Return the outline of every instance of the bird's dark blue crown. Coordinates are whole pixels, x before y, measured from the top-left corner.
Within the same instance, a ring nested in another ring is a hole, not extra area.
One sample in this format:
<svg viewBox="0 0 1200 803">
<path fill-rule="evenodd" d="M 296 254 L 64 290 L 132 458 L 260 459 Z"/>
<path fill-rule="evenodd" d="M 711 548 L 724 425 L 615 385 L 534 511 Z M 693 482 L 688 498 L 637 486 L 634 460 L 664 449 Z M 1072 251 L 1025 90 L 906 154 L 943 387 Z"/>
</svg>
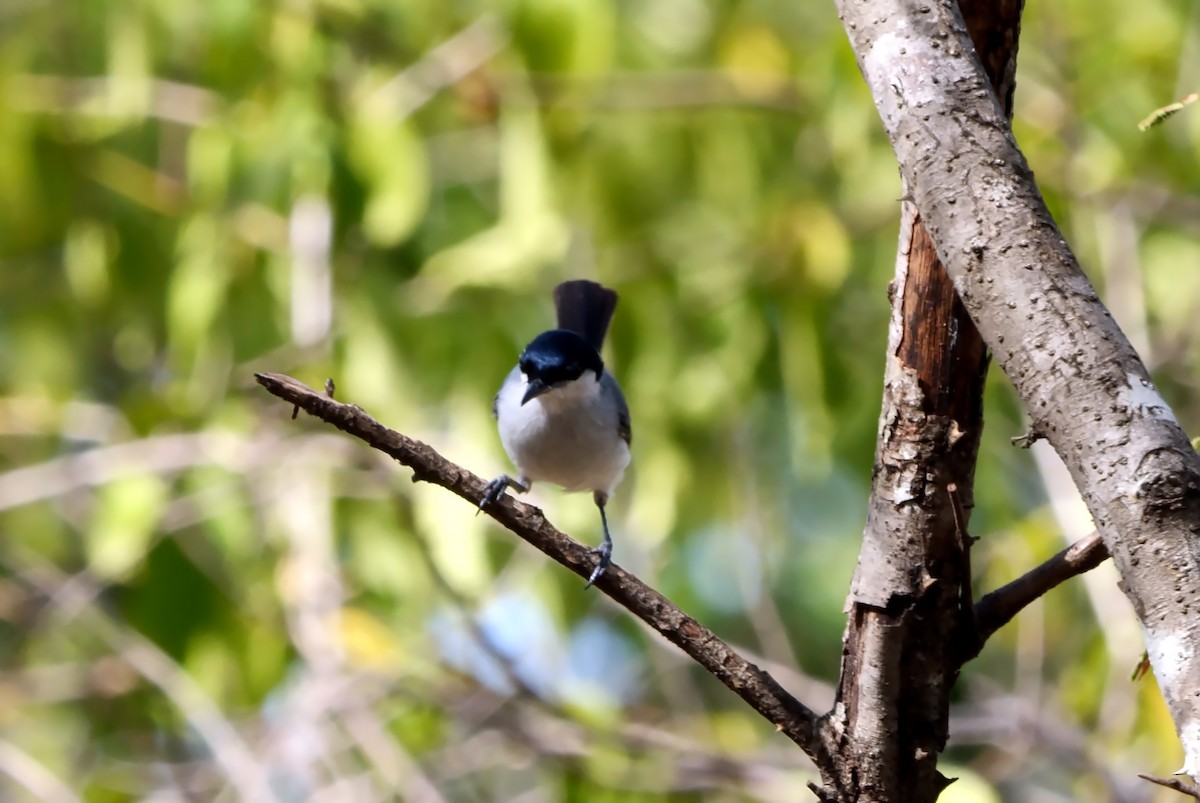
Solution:
<svg viewBox="0 0 1200 803">
<path fill-rule="evenodd" d="M 522 353 L 519 362 L 521 371 L 530 379 L 539 379 L 548 386 L 577 379 L 589 371 L 594 372 L 598 381 L 604 369 L 603 361 L 599 354 L 583 337 L 569 330 L 557 329 L 544 332 L 531 341 Z"/>
</svg>

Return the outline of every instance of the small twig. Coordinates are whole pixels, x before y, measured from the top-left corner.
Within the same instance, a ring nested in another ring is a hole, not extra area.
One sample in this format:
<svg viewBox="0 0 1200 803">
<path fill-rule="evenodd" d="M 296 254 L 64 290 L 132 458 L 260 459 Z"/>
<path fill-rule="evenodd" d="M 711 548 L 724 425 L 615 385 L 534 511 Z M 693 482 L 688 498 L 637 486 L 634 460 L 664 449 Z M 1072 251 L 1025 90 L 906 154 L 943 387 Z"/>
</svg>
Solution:
<svg viewBox="0 0 1200 803">
<path fill-rule="evenodd" d="M 613 564 L 595 586 L 680 648 L 803 749 L 819 765 L 830 765 L 818 734 L 818 716 L 786 691 L 772 676 L 745 660 L 712 632 L 627 571 Z M 446 459 L 429 446 L 385 427 L 355 405 L 339 403 L 285 375 L 260 373 L 254 377 L 269 392 L 356 437 L 413 470 L 413 481 L 426 481 L 440 486 L 477 506 L 484 495 L 485 481 Z M 551 558 L 582 577 L 589 576 L 595 560 L 589 550 L 551 525 L 539 509 L 506 495 L 486 510 L 487 514 Z"/>
<path fill-rule="evenodd" d="M 1144 650 L 1141 656 L 1130 675 L 1130 682 L 1138 682 L 1148 674 L 1152 669 L 1148 653 L 1148 650 Z"/>
<path fill-rule="evenodd" d="M 1022 449 L 1028 449 L 1037 442 L 1045 439 L 1045 435 L 1035 427 L 1031 427 L 1029 431 L 1024 434 L 1010 438 L 1010 442 L 1015 446 Z"/>
<path fill-rule="evenodd" d="M 214 465 L 236 473 L 243 472 L 262 450 L 262 443 L 253 443 L 229 432 L 214 431 L 195 434 L 170 434 L 99 447 L 0 473 L 0 511 L 64 496 L 86 488 L 96 487 L 133 476 L 173 474 L 193 467 Z"/>
<path fill-rule="evenodd" d="M 807 787 L 817 798 L 820 803 L 838 803 L 839 798 L 828 791 L 823 787 L 811 781 L 807 783 Z"/>
<path fill-rule="evenodd" d="M 0 740 L 0 773 L 6 775 L 26 789 L 35 799 L 48 803 L 79 803 L 80 798 L 74 794 L 68 785 L 34 757 L 9 741 Z"/>
<path fill-rule="evenodd" d="M 390 112 L 401 118 L 411 115 L 431 100 L 441 90 L 458 82 L 482 67 L 502 50 L 508 39 L 507 34 L 493 15 L 485 14 L 427 52 L 420 59 L 373 92 L 362 106 Z"/>
<path fill-rule="evenodd" d="M 958 491 L 958 485 L 952 482 L 946 485 L 946 490 L 951 503 L 951 508 L 957 535 L 960 541 L 960 546 L 965 550 L 974 540 L 967 534 L 965 522 L 966 518 Z"/>
<path fill-rule="evenodd" d="M 210 122 L 226 105 L 220 95 L 205 88 L 169 80 L 138 76 L 118 77 L 113 76 L 81 77 L 40 74 L 18 74 L 11 77 L 11 104 L 23 112 L 88 116 L 134 116 L 154 118 L 191 127 L 200 127 Z M 139 98 L 135 106 L 120 100 L 129 97 Z"/>
<path fill-rule="evenodd" d="M 950 501 L 962 562 L 962 575 L 960 595 L 960 602 L 964 616 L 974 618 L 973 593 L 970 566 L 970 548 L 975 539 L 968 532 L 966 528 L 967 518 L 956 483 L 952 482 L 946 485 L 946 490 Z"/>
<path fill-rule="evenodd" d="M 1108 550 L 1097 532 L 1093 532 L 1020 577 L 981 598 L 975 607 L 980 647 L 997 630 L 1008 622 L 1023 608 L 1069 578 L 1082 574 L 1096 567 L 1109 557 Z"/>
<path fill-rule="evenodd" d="M 1139 773 L 1137 777 L 1150 782 L 1171 789 L 1200 801 L 1200 788 L 1176 778 L 1163 778 L 1147 774 Z"/>
<path fill-rule="evenodd" d="M 513 95 L 517 103 L 522 99 L 516 94 L 527 86 L 531 86 L 540 105 L 549 108 L 581 108 L 595 110 L 666 109 L 705 107 L 741 107 L 797 115 L 804 104 L 795 89 L 786 80 L 769 87 L 759 86 L 758 91 L 749 92 L 740 87 L 739 74 L 727 71 L 679 70 L 650 73 L 609 73 L 603 81 L 560 73 L 538 73 L 500 74 L 501 90 Z"/>
<path fill-rule="evenodd" d="M 1150 128 L 1158 125 L 1184 108 L 1200 99 L 1200 93 L 1191 93 L 1179 101 L 1157 109 L 1138 123 L 1139 130 L 1144 132 Z"/>
</svg>

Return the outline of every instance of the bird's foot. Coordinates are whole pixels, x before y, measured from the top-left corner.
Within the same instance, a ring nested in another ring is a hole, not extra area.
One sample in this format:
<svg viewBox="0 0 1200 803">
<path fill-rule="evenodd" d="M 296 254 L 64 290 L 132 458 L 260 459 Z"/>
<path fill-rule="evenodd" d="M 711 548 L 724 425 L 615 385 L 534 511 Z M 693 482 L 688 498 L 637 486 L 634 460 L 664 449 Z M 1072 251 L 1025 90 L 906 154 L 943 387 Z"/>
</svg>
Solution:
<svg viewBox="0 0 1200 803">
<path fill-rule="evenodd" d="M 527 493 L 530 489 L 533 482 L 523 475 L 518 479 L 514 479 L 508 475 L 503 474 L 487 484 L 476 515 L 496 502 L 503 494 L 506 489 L 511 487 L 518 493 Z"/>
<path fill-rule="evenodd" d="M 509 483 L 509 479 L 506 475 L 502 475 L 488 483 L 485 487 L 483 496 L 479 504 L 479 510 L 476 515 L 483 510 L 494 504 L 504 493 Z"/>
<path fill-rule="evenodd" d="M 590 549 L 589 552 L 598 556 L 597 565 L 593 570 L 585 586 L 585 590 L 593 585 L 605 572 L 611 562 L 612 548 L 612 544 L 611 540 L 605 540 L 600 546 Z"/>
</svg>

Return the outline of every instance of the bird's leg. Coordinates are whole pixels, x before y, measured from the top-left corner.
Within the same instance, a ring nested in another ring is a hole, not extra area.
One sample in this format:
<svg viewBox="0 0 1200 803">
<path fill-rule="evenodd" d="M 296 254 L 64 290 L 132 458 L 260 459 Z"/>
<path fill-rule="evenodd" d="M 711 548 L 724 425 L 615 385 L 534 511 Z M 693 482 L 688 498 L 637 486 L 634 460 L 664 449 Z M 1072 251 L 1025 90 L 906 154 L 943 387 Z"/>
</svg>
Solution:
<svg viewBox="0 0 1200 803">
<path fill-rule="evenodd" d="M 594 500 L 600 512 L 603 528 L 603 540 L 600 546 L 589 550 L 594 554 L 598 555 L 598 561 L 584 588 L 590 588 L 594 583 L 605 571 L 611 563 L 612 547 L 612 541 L 608 527 L 605 507 L 607 502 L 607 494 L 597 491 L 594 495 Z"/>
<path fill-rule="evenodd" d="M 481 511 L 495 503 L 508 487 L 512 487 L 517 493 L 527 493 L 533 484 L 529 478 L 521 476 L 518 480 L 503 474 L 485 485 L 484 495 L 479 505 Z"/>
</svg>

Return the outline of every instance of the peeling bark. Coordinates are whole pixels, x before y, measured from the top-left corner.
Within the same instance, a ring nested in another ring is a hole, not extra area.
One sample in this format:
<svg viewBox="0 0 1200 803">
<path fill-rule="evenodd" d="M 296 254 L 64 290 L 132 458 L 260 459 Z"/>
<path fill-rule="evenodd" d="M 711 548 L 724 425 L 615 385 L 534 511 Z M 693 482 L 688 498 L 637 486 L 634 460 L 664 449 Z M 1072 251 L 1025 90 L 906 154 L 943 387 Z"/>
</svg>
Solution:
<svg viewBox="0 0 1200 803">
<path fill-rule="evenodd" d="M 972 504 L 973 476 L 983 422 L 982 399 L 988 361 L 986 348 L 939 259 L 914 205 L 904 204 L 892 299 L 883 403 L 868 518 L 847 609 L 849 615 L 837 705 L 827 721 L 837 740 L 838 774 L 828 795 L 843 801 L 933 801 L 950 782 L 937 771 L 937 760 L 947 741 L 950 693 L 965 656 L 977 653 L 966 524 Z M 1003 97 L 1011 98 L 1021 2 L 971 3 L 975 38 Z"/>
<path fill-rule="evenodd" d="M 839 737 L 837 753 L 843 758 L 836 786 L 840 800 L 934 800 L 949 781 L 939 774 L 935 764 L 948 736 L 949 697 L 964 653 L 974 641 L 968 543 L 964 530 L 982 422 L 982 388 L 987 362 L 981 340 L 966 316 L 917 218 L 909 211 L 901 224 L 909 233 L 899 252 L 883 409 L 870 504 L 860 557 L 847 606 L 849 617 L 837 706 L 829 720 Z"/>
<path fill-rule="evenodd" d="M 1200 500 L 1200 459 L 1150 380 L 1147 370 L 1096 294 L 1052 220 L 971 43 L 954 0 L 838 0 L 839 11 L 893 147 L 908 190 L 967 311 L 1023 401 L 1037 433 L 1046 437 L 1066 463 L 1114 560 L 1144 630 L 1151 662 L 1185 749 L 1184 773 L 1200 772 L 1200 661 L 1195 648 L 1200 628 Z"/>
</svg>

